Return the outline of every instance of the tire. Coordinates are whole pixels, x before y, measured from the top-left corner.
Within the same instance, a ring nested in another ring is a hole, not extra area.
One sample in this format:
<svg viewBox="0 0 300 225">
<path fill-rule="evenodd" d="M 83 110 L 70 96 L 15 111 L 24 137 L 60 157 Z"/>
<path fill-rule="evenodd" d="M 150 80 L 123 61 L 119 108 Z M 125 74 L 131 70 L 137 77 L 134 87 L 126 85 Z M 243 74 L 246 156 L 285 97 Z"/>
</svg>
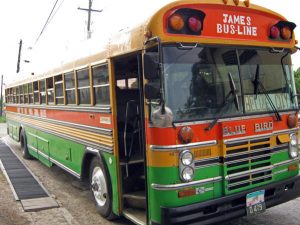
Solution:
<svg viewBox="0 0 300 225">
<path fill-rule="evenodd" d="M 25 131 L 26 130 L 22 129 L 20 135 L 20 139 L 21 147 L 22 157 L 25 159 L 33 159 L 33 158 L 30 154 L 28 150 L 27 144 L 27 140 Z"/>
<path fill-rule="evenodd" d="M 102 159 L 98 157 L 94 157 L 91 162 L 90 167 L 89 181 L 91 190 L 96 206 L 98 213 L 103 217 L 109 220 L 112 220 L 117 218 L 117 217 L 112 211 L 112 190 L 110 178 L 105 164 Z"/>
</svg>

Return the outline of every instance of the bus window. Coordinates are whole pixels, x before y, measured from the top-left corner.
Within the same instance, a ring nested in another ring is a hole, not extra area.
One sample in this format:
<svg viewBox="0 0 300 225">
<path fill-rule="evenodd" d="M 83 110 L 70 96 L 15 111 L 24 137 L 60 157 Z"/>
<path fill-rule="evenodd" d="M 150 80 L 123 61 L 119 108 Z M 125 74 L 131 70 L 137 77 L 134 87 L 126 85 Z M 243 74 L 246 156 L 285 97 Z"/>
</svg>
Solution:
<svg viewBox="0 0 300 225">
<path fill-rule="evenodd" d="M 55 77 L 55 92 L 56 100 L 56 104 L 64 104 L 64 100 L 63 87 L 63 82 L 62 75 L 59 75 Z"/>
<path fill-rule="evenodd" d="M 19 94 L 20 98 L 19 96 L 20 102 L 20 104 L 24 103 L 23 99 L 24 101 L 23 94 L 23 85 L 20 85 L 19 88 Z"/>
<path fill-rule="evenodd" d="M 23 85 L 24 95 L 24 103 L 27 104 L 28 102 L 28 85 L 26 84 Z"/>
<path fill-rule="evenodd" d="M 33 96 L 32 83 L 29 83 L 28 86 L 29 99 L 29 103 L 33 103 Z"/>
<path fill-rule="evenodd" d="M 66 73 L 65 76 L 66 93 L 66 104 L 76 104 L 75 93 L 75 81 L 74 72 L 72 71 L 73 72 Z"/>
<path fill-rule="evenodd" d="M 90 98 L 90 87 L 89 72 L 88 68 L 84 68 L 86 69 L 78 70 L 77 72 L 78 90 L 78 96 L 79 104 L 89 104 L 91 103 Z"/>
<path fill-rule="evenodd" d="M 108 65 L 102 65 L 100 66 L 96 66 L 92 68 L 93 80 L 93 81 L 94 101 L 96 105 L 108 105 L 110 104 L 109 87 L 108 69 Z"/>
<path fill-rule="evenodd" d="M 39 81 L 40 90 L 40 94 L 41 104 L 46 104 L 46 97 L 45 84 L 45 80 L 40 80 L 42 81 Z"/>
<path fill-rule="evenodd" d="M 47 91 L 47 98 L 48 104 L 53 104 L 54 102 L 54 92 L 53 81 L 53 77 L 48 78 L 46 79 Z"/>
<path fill-rule="evenodd" d="M 36 82 L 33 82 L 34 97 L 34 104 L 39 104 L 39 92 L 38 81 L 34 81 Z"/>
</svg>

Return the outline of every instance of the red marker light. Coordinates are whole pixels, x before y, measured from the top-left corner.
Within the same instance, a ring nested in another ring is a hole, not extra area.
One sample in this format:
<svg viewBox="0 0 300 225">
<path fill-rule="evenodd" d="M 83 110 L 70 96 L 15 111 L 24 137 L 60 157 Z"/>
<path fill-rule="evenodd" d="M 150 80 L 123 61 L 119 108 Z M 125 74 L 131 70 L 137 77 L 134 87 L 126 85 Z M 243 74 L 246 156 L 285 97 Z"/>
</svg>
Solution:
<svg viewBox="0 0 300 225">
<path fill-rule="evenodd" d="M 169 25 L 173 30 L 178 31 L 182 30 L 182 29 L 184 26 L 184 20 L 182 16 L 178 14 L 176 14 L 172 15 L 169 19 Z"/>
<path fill-rule="evenodd" d="M 272 26 L 270 30 L 270 37 L 273 39 L 277 39 L 279 37 L 280 33 L 280 31 L 278 27 L 276 26 Z"/>
<path fill-rule="evenodd" d="M 201 28 L 202 28 L 202 24 L 199 18 L 195 16 L 191 16 L 188 20 L 188 26 L 191 31 L 196 33 L 200 32 Z"/>
<path fill-rule="evenodd" d="M 281 31 L 281 37 L 285 40 L 291 39 L 292 35 L 292 32 L 290 28 L 286 26 L 282 28 Z"/>
</svg>

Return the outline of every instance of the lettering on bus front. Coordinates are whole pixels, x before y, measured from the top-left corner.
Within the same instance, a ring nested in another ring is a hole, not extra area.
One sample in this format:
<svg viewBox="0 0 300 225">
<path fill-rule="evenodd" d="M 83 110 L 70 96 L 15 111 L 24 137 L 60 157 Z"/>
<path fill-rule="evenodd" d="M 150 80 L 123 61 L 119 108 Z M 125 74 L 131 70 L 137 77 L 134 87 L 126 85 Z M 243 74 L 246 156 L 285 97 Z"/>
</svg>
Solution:
<svg viewBox="0 0 300 225">
<path fill-rule="evenodd" d="M 217 33 L 220 34 L 227 34 L 243 36 L 252 36 L 256 37 L 258 34 L 258 29 L 256 26 L 252 26 L 252 18 L 249 16 L 237 15 L 233 15 L 225 13 L 223 13 L 223 19 L 222 23 L 218 23 L 217 26 Z"/>
<path fill-rule="evenodd" d="M 258 96 L 252 95 L 246 95 L 244 96 L 245 108 L 246 112 L 264 112 L 272 110 L 270 104 L 265 95 L 256 95 Z M 275 106 L 277 110 L 284 110 L 290 108 L 291 108 L 291 103 L 289 99 L 289 95 L 287 94 L 277 93 L 279 94 L 269 94 L 270 99 L 271 99 Z"/>
<path fill-rule="evenodd" d="M 229 136 L 238 135 L 245 134 L 246 132 L 246 126 L 244 125 L 239 125 L 235 126 L 229 126 L 223 127 L 223 136 Z"/>
</svg>

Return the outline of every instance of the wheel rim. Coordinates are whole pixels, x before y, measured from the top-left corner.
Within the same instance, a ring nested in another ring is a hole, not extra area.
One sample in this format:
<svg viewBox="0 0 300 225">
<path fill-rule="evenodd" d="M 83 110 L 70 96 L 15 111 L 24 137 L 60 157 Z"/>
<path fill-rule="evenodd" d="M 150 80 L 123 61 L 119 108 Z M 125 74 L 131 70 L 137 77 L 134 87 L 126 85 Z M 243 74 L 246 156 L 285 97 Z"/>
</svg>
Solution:
<svg viewBox="0 0 300 225">
<path fill-rule="evenodd" d="M 101 168 L 99 167 L 95 167 L 92 174 L 92 180 L 91 185 L 93 194 L 96 201 L 99 206 L 104 206 L 106 202 L 107 198 L 107 187 L 105 177 L 103 172 Z"/>
</svg>

